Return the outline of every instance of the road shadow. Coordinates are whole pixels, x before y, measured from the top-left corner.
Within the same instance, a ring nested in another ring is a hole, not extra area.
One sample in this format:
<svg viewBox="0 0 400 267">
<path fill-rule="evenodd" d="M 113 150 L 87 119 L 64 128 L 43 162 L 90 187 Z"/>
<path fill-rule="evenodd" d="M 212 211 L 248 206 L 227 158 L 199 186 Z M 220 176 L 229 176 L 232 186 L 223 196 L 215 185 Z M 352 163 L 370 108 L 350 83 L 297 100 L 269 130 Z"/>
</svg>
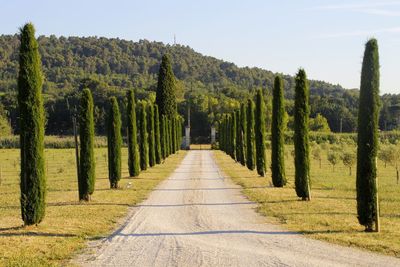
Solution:
<svg viewBox="0 0 400 267">
<path fill-rule="evenodd" d="M 165 236 L 185 236 L 208 235 L 215 235 L 238 234 L 244 234 L 267 235 L 299 235 L 299 233 L 297 232 L 285 231 L 264 231 L 244 230 L 217 230 L 213 231 L 209 231 L 189 232 L 171 232 L 149 233 L 137 233 L 125 234 L 120 232 L 113 236 L 139 237 L 144 237 Z M 112 237 L 109 238 L 112 239 Z"/>
<path fill-rule="evenodd" d="M 254 202 L 233 202 L 229 203 L 198 203 L 178 204 L 154 204 L 146 205 L 148 204 L 141 205 L 137 205 L 134 207 L 141 207 L 158 208 L 177 207 L 199 206 L 224 206 L 243 205 L 250 205 L 257 204 Z"/>
<path fill-rule="evenodd" d="M 257 189 L 266 188 L 265 186 L 261 186 L 259 187 L 230 187 L 212 188 L 170 188 L 154 189 L 154 191 L 208 191 L 229 190 L 233 190 L 252 189 Z"/>
</svg>

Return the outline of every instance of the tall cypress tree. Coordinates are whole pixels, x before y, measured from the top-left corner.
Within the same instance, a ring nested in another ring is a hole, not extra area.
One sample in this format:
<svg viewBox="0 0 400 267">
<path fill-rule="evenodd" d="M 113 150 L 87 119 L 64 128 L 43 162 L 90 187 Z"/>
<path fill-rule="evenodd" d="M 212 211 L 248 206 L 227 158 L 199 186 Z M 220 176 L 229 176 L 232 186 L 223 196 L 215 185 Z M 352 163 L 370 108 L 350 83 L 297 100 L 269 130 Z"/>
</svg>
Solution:
<svg viewBox="0 0 400 267">
<path fill-rule="evenodd" d="M 248 169 L 253 170 L 255 169 L 255 155 L 256 151 L 255 146 L 255 134 L 254 129 L 255 125 L 254 110 L 254 105 L 253 101 L 249 98 L 247 105 L 247 136 L 246 134 L 247 139 L 246 144 L 247 142 L 246 151 L 247 149 L 246 158 L 246 165 Z"/>
<path fill-rule="evenodd" d="M 230 119 L 229 114 L 225 114 L 225 122 L 226 120 L 225 129 L 225 135 L 226 139 L 225 146 L 225 152 L 226 154 L 230 154 L 229 150 L 231 141 L 230 130 Z"/>
<path fill-rule="evenodd" d="M 379 61 L 378 44 L 376 39 L 371 39 L 366 43 L 363 61 L 361 75 L 360 96 L 358 118 L 357 174 L 356 178 L 357 194 L 357 207 L 359 223 L 365 227 L 366 231 L 372 231 L 373 224 L 379 222 L 378 214 L 377 193 L 377 173 L 376 161 L 378 146 L 378 119 L 380 102 L 379 97 Z M 379 226 L 377 223 L 375 231 L 379 231 Z"/>
<path fill-rule="evenodd" d="M 234 112 L 232 112 L 231 117 L 230 131 L 231 139 L 231 143 L 230 154 L 232 158 L 232 159 L 236 160 L 236 124 L 236 113 Z"/>
<path fill-rule="evenodd" d="M 20 115 L 19 119 L 20 133 L 20 145 L 21 161 L 20 184 L 21 195 L 20 199 L 21 207 L 21 214 L 25 225 L 31 225 L 40 223 L 43 219 L 45 215 L 46 181 L 44 166 L 44 112 L 42 94 L 42 90 L 43 78 L 41 68 L 41 61 L 39 53 L 38 44 L 35 38 L 35 30 L 33 25 L 28 23 L 21 29 L 20 36 L 21 44 L 19 53 L 18 93 L 18 102 Z"/>
<path fill-rule="evenodd" d="M 172 117 L 171 118 L 171 135 L 172 149 L 172 153 L 175 154 L 176 150 L 176 117 L 174 116 Z"/>
<path fill-rule="evenodd" d="M 146 103 L 142 101 L 140 109 L 140 121 L 139 134 L 140 154 L 140 166 L 141 170 L 147 170 L 147 168 L 149 164 L 149 152 L 148 141 L 147 124 Z"/>
<path fill-rule="evenodd" d="M 140 171 L 140 161 L 138 145 L 137 138 L 136 110 L 135 103 L 134 94 L 133 90 L 129 90 L 127 94 L 127 118 L 128 140 L 128 161 L 129 175 L 132 177 L 138 176 Z"/>
<path fill-rule="evenodd" d="M 156 103 L 159 108 L 160 114 L 165 115 L 171 119 L 176 113 L 176 86 L 175 77 L 172 69 L 171 62 L 169 55 L 163 55 L 161 64 L 159 69 L 158 80 L 156 95 Z"/>
<path fill-rule="evenodd" d="M 295 185 L 297 196 L 302 198 L 302 200 L 310 200 L 311 196 L 310 189 L 310 181 L 309 158 L 309 139 L 308 134 L 309 112 L 309 88 L 305 71 L 301 68 L 295 78 L 295 96 L 294 119 L 294 136 L 295 158 Z"/>
<path fill-rule="evenodd" d="M 121 117 L 117 100 L 115 97 L 111 97 L 110 102 L 110 107 L 108 115 L 107 139 L 108 141 L 108 164 L 110 187 L 113 189 L 118 188 L 118 183 L 121 178 L 121 149 L 122 145 L 121 128 Z"/>
<path fill-rule="evenodd" d="M 283 187 L 286 183 L 285 171 L 284 158 L 284 133 L 285 129 L 284 122 L 285 110 L 284 105 L 283 84 L 282 80 L 280 76 L 276 76 L 274 81 L 273 98 L 272 117 L 271 140 L 271 160 L 272 180 L 274 187 Z"/>
<path fill-rule="evenodd" d="M 162 159 L 161 146 L 161 142 L 160 133 L 161 135 L 160 129 L 160 125 L 159 112 L 158 105 L 155 104 L 154 107 L 154 116 L 155 134 L 155 151 L 156 163 L 159 164 L 160 164 Z"/>
<path fill-rule="evenodd" d="M 235 135 L 236 143 L 236 151 L 235 149 L 236 160 L 239 162 L 241 162 L 242 155 L 241 154 L 242 149 L 243 145 L 242 146 L 241 131 L 241 118 L 240 109 L 239 109 L 235 111 L 236 121 L 236 127 L 235 131 L 236 137 Z"/>
<path fill-rule="evenodd" d="M 80 158 L 78 183 L 79 185 L 79 200 L 90 201 L 90 195 L 94 192 L 95 184 L 95 168 L 94 145 L 94 109 L 93 98 L 90 90 L 86 88 L 82 91 L 80 103 L 79 130 L 80 136 Z"/>
<path fill-rule="evenodd" d="M 149 157 L 149 166 L 152 167 L 156 164 L 155 145 L 155 140 L 154 121 L 154 108 L 153 106 L 150 102 L 147 106 L 147 131 L 148 137 Z"/>
<path fill-rule="evenodd" d="M 266 147 L 265 146 L 266 137 L 265 128 L 265 105 L 262 90 L 258 90 L 256 98 L 255 124 L 255 132 L 256 154 L 256 161 L 257 173 L 261 176 L 265 176 L 266 172 L 266 156 L 265 151 Z"/>
<path fill-rule="evenodd" d="M 240 153 L 241 155 L 240 162 L 244 167 L 246 164 L 246 149 L 247 143 L 246 145 L 247 139 L 247 120 L 246 107 L 245 103 L 243 103 L 241 104 L 240 119 L 240 131 L 241 145 L 241 149 Z"/>
<path fill-rule="evenodd" d="M 170 155 L 175 153 L 174 150 L 173 138 L 173 134 L 172 127 L 173 127 L 172 122 L 172 117 L 169 117 L 168 120 L 168 129 L 169 145 L 169 153 Z"/>
<path fill-rule="evenodd" d="M 167 156 L 166 138 L 166 132 L 165 117 L 164 115 L 160 115 L 161 122 L 160 127 L 160 131 L 161 149 L 161 154 L 163 159 L 165 159 Z"/>
</svg>

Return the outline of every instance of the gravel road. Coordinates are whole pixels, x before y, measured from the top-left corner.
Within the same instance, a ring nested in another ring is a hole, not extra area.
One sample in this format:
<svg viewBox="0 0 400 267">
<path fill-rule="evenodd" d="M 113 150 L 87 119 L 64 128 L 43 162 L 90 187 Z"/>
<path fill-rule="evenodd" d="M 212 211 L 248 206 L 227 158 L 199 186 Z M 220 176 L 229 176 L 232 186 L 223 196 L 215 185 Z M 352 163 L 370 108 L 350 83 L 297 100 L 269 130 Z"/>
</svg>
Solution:
<svg viewBox="0 0 400 267">
<path fill-rule="evenodd" d="M 400 259 L 380 255 L 309 239 L 299 234 L 285 230 L 279 226 L 266 223 L 264 218 L 254 211 L 256 205 L 250 202 L 240 194 L 240 188 L 227 179 L 224 179 L 214 161 L 212 151 L 190 151 L 170 178 L 161 183 L 150 195 L 148 199 L 133 209 L 125 224 L 107 239 L 97 242 L 95 254 L 82 256 L 78 263 L 84 266 L 243 266 L 400 266 Z"/>
</svg>

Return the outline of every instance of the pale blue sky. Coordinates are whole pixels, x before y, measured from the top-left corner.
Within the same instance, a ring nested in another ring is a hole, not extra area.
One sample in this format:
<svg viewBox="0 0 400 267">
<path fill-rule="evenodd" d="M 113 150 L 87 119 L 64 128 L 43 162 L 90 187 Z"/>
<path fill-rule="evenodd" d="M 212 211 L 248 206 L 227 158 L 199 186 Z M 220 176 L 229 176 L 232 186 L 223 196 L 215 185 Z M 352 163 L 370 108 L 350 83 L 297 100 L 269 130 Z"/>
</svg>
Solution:
<svg viewBox="0 0 400 267">
<path fill-rule="evenodd" d="M 381 93 L 400 93 L 400 13 L 400 0 L 395 1 L 327 0 L 323 1 L 303 0 L 257 0 L 240 1 L 236 0 L 174 0 L 132 1 L 78 0 L 59 1 L 53 0 L 0 0 L 0 34 L 14 34 L 24 22 L 31 21 L 35 24 L 38 34 L 63 36 L 97 36 L 116 37 L 136 41 L 146 39 L 172 43 L 175 33 L 178 43 L 189 46 L 199 52 L 235 63 L 240 66 L 255 66 L 270 70 L 287 74 L 294 74 L 300 66 L 306 68 L 309 78 L 323 80 L 349 88 L 357 88 L 359 84 L 362 57 L 365 43 L 369 37 L 377 37 L 380 47 L 381 81 Z"/>
</svg>

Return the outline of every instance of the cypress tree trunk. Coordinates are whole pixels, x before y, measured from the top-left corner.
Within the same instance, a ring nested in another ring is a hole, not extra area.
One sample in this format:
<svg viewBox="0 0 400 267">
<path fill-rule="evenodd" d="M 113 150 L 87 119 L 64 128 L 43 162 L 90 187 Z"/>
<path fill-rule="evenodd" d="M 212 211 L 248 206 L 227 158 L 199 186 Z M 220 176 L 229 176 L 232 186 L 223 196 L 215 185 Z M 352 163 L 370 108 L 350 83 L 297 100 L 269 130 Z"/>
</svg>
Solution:
<svg viewBox="0 0 400 267">
<path fill-rule="evenodd" d="M 134 94 L 133 90 L 129 90 L 127 94 L 127 118 L 128 140 L 128 163 L 129 173 L 131 177 L 138 176 L 140 171 L 140 161 L 138 145 L 137 141 L 136 110 L 135 103 Z"/>
<path fill-rule="evenodd" d="M 300 69 L 295 79 L 296 84 L 295 87 L 295 98 L 294 121 L 294 137 L 295 159 L 295 185 L 297 196 L 302 198 L 302 200 L 310 200 L 311 197 L 310 192 L 310 181 L 309 158 L 309 139 L 308 135 L 309 113 L 309 89 L 306 74 L 304 70 Z"/>
<path fill-rule="evenodd" d="M 247 137 L 247 121 L 246 110 L 246 106 L 243 102 L 241 105 L 241 109 L 240 113 L 241 115 L 240 119 L 241 119 L 240 129 L 241 147 L 241 152 L 240 150 L 241 157 L 240 162 L 244 167 L 246 164 L 246 149 L 247 143 L 246 145 Z"/>
<path fill-rule="evenodd" d="M 241 154 L 242 148 L 241 131 L 241 118 L 240 109 L 235 111 L 236 121 L 235 137 L 237 144 L 236 142 L 236 146 L 235 153 L 237 162 L 241 162 L 242 155 Z"/>
<path fill-rule="evenodd" d="M 274 83 L 273 98 L 272 117 L 271 140 L 271 160 L 272 180 L 274 187 L 283 187 L 286 183 L 285 173 L 284 156 L 284 133 L 285 129 L 284 122 L 285 111 L 284 106 L 283 83 L 280 76 L 276 76 Z"/>
<path fill-rule="evenodd" d="M 161 115 L 165 115 L 170 118 L 175 117 L 177 107 L 176 102 L 176 86 L 175 77 L 172 69 L 170 57 L 167 54 L 163 55 L 161 64 L 159 70 L 158 81 L 156 95 L 156 104 L 158 105 L 159 109 Z"/>
<path fill-rule="evenodd" d="M 121 129 L 121 118 L 118 103 L 116 98 L 113 96 L 110 100 L 110 107 L 108 117 L 108 127 L 107 131 L 108 149 L 108 164 L 110 187 L 113 189 L 118 188 L 118 183 L 121 178 L 121 148 L 122 144 Z"/>
<path fill-rule="evenodd" d="M 80 142 L 81 146 L 80 151 L 80 172 L 79 170 L 80 176 L 78 179 L 79 189 L 79 200 L 90 201 L 90 195 L 94 192 L 95 184 L 95 168 L 94 145 L 94 107 L 92 95 L 90 90 L 86 88 L 82 91 L 82 95 L 80 103 L 79 131 L 80 133 Z"/>
<path fill-rule="evenodd" d="M 160 128 L 159 112 L 158 107 L 157 105 L 154 105 L 154 115 L 155 133 L 155 151 L 156 163 L 159 164 L 161 163 L 162 158 L 161 147 Z"/>
<path fill-rule="evenodd" d="M 265 104 L 263 98 L 263 94 L 261 90 L 258 90 L 256 100 L 255 124 L 255 132 L 256 154 L 256 161 L 257 173 L 261 176 L 265 176 L 266 172 L 266 164 L 265 143 L 266 139 L 265 126 Z"/>
<path fill-rule="evenodd" d="M 246 145 L 247 150 L 246 165 L 248 169 L 253 170 L 255 169 L 255 150 L 256 152 L 255 145 L 255 134 L 254 129 L 255 125 L 254 112 L 254 105 L 253 101 L 249 98 L 247 105 L 247 121 L 248 119 L 247 127 L 247 147 Z"/>
<path fill-rule="evenodd" d="M 33 25 L 28 23 L 21 29 L 20 38 L 21 41 L 19 59 L 18 88 L 18 101 L 20 116 L 19 120 L 20 132 L 20 144 L 21 162 L 20 185 L 21 195 L 20 199 L 21 207 L 21 215 L 25 225 L 31 225 L 40 223 L 43 219 L 45 215 L 46 181 L 44 166 L 44 112 L 42 94 L 41 94 L 43 79 L 41 68 L 41 61 L 38 49 L 38 44 L 35 38 L 35 30 Z"/>
<path fill-rule="evenodd" d="M 230 152 L 232 159 L 236 160 L 236 124 L 236 113 L 234 112 L 232 112 L 231 117 L 231 123 L 230 127 L 231 135 L 231 145 Z"/>
<path fill-rule="evenodd" d="M 372 227 L 374 223 L 379 223 L 379 217 L 377 199 L 377 173 L 376 161 L 378 146 L 378 134 L 379 96 L 379 57 L 377 39 L 371 39 L 366 43 L 361 74 L 360 97 L 358 117 L 358 137 L 357 160 L 357 174 L 356 178 L 357 194 L 357 207 L 359 223 L 365 227 L 366 231 L 372 231 Z M 379 231 L 379 224 L 376 224 L 376 231 Z"/>
<path fill-rule="evenodd" d="M 139 134 L 140 154 L 140 166 L 141 170 L 146 170 L 149 164 L 149 155 L 148 140 L 147 125 L 147 121 L 146 106 L 145 102 L 141 102 L 140 115 L 140 123 Z"/>
<path fill-rule="evenodd" d="M 156 164 L 155 145 L 155 141 L 154 122 L 154 110 L 153 106 L 150 102 L 147 106 L 147 127 L 149 154 L 149 166 L 152 167 Z"/>
</svg>

